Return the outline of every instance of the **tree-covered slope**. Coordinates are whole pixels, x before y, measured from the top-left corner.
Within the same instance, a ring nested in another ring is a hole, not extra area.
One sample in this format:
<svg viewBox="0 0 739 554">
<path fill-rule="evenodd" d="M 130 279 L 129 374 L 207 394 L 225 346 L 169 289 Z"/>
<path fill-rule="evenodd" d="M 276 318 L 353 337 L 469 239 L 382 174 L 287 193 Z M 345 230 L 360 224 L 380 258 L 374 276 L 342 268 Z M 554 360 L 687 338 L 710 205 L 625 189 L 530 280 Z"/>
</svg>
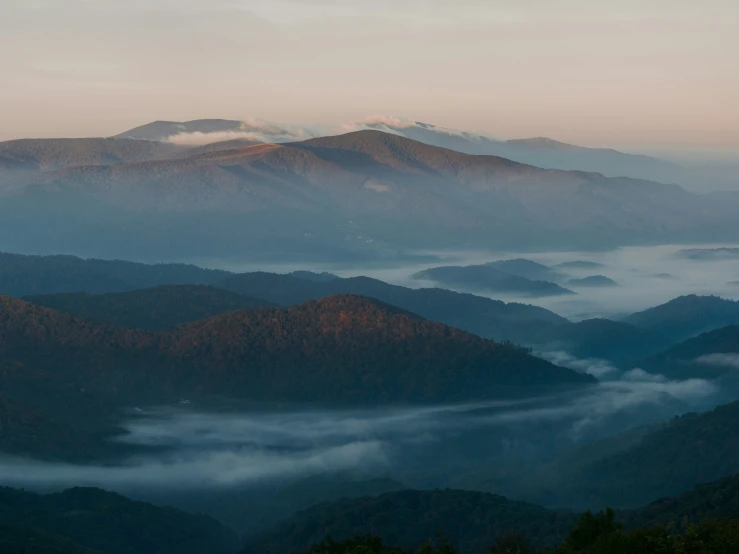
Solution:
<svg viewBox="0 0 739 554">
<path fill-rule="evenodd" d="M 688 378 L 692 377 L 713 378 L 720 376 L 732 377 L 739 365 L 739 325 L 733 325 L 708 332 L 680 343 L 660 353 L 649 357 L 639 362 L 640 367 L 652 372 L 659 373 L 675 378 Z"/>
<path fill-rule="evenodd" d="M 497 536 L 508 531 L 518 531 L 530 537 L 536 544 L 553 546 L 563 539 L 578 517 L 575 513 L 553 511 L 531 504 L 513 501 L 497 495 L 468 491 L 445 490 L 427 491 L 405 490 L 372 497 L 348 499 L 318 505 L 294 516 L 279 526 L 261 540 L 247 546 L 242 554 L 281 554 L 305 549 L 329 536 L 340 541 L 359 535 L 373 534 L 383 538 L 387 544 L 405 548 L 412 548 L 441 533 L 463 552 L 484 552 Z"/>
<path fill-rule="evenodd" d="M 227 277 L 229 272 L 203 269 L 193 265 L 181 264 L 147 264 L 116 260 L 85 259 L 73 256 L 35 256 L 5 253 L 0 253 L 0 294 L 17 297 L 33 295 L 72 292 L 100 293 L 115 292 L 165 285 L 180 284 L 209 284 Z"/>
<path fill-rule="evenodd" d="M 102 554 L 98 551 L 92 551 L 63 537 L 44 533 L 23 525 L 12 524 L 1 522 L 0 527 L 0 551 L 4 554 Z"/>
<path fill-rule="evenodd" d="M 526 497 L 534 501 L 537 494 L 549 495 L 549 501 L 562 504 L 598 507 L 606 505 L 625 507 L 642 505 L 657 498 L 677 495 L 699 484 L 717 480 L 737 473 L 739 466 L 739 401 L 699 414 L 688 414 L 677 418 L 665 425 L 656 426 L 646 433 L 642 433 L 638 440 L 617 452 L 588 456 L 588 446 L 579 455 L 583 461 L 571 460 L 569 464 L 558 464 L 556 473 L 548 471 L 540 475 L 535 481 L 541 489 L 538 493 L 531 486 Z M 522 474 L 521 483 L 526 484 L 527 479 Z"/>
<path fill-rule="evenodd" d="M 736 520 L 739 515 L 739 477 L 732 477 L 698 486 L 676 497 L 660 499 L 637 509 L 580 514 L 570 510 L 554 510 L 492 494 L 449 489 L 429 491 L 406 490 L 369 497 L 339 500 L 320 504 L 293 516 L 260 538 L 247 544 L 243 554 L 296 552 L 304 550 L 313 554 L 336 554 L 359 552 L 395 553 L 396 549 L 408 553 L 430 540 L 437 543 L 440 553 L 534 554 L 555 551 L 559 554 L 633 554 L 645 552 L 656 554 L 675 554 L 688 552 L 727 553 L 726 544 L 739 545 L 736 525 L 731 529 L 713 521 Z M 723 541 L 724 549 L 708 549 L 711 540 Z M 344 540 L 348 546 L 363 544 L 365 549 L 343 549 L 339 546 Z M 432 540 L 441 533 L 449 543 L 443 549 L 444 541 Z M 686 544 L 703 547 L 703 551 L 686 549 Z M 736 540 L 732 543 L 723 532 L 733 532 Z M 609 540 L 597 540 L 599 535 L 610 535 Z M 388 549 L 378 548 L 380 540 Z M 371 541 L 358 537 L 376 537 Z M 421 548 L 418 552 L 432 552 Z"/>
<path fill-rule="evenodd" d="M 536 387 L 585 385 L 594 382 L 592 377 L 561 368 L 533 357 L 513 346 L 493 342 L 447 326 L 429 321 L 379 302 L 356 296 L 339 295 L 285 309 L 268 309 L 236 312 L 185 326 L 176 333 L 171 355 L 174 359 L 191 362 L 204 369 L 195 373 L 198 381 L 210 371 L 219 374 L 218 389 L 227 384 L 235 391 L 255 395 L 257 386 L 261 399 L 384 401 L 449 401 L 505 395 Z M 196 385 L 206 390 L 213 388 L 203 380 Z"/>
<path fill-rule="evenodd" d="M 69 414 L 93 404 L 101 411 L 116 406 L 162 401 L 183 395 L 219 394 L 242 399 L 373 403 L 451 401 L 533 392 L 542 387 L 576 387 L 594 383 L 593 378 L 531 356 L 521 349 L 488 340 L 411 314 L 373 300 L 354 296 L 336 296 L 287 308 L 244 309 L 182 326 L 173 331 L 153 332 L 99 323 L 7 297 L 0 297 L 0 382 L 7 397 L 50 410 L 67 405 Z"/>
<path fill-rule="evenodd" d="M 10 488 L 0 488 L 0 521 L 25 527 L 46 534 L 65 538 L 91 550 L 107 554 L 230 554 L 238 549 L 238 537 L 211 517 L 190 514 L 173 508 L 159 507 L 143 502 L 132 501 L 124 496 L 98 489 L 86 488 L 73 488 L 60 493 L 41 495 Z"/>
<path fill-rule="evenodd" d="M 721 298 L 717 296 L 708 296 L 689 295 L 676 298 L 664 304 L 628 316 L 624 321 L 639 328 L 654 332 L 658 332 L 676 342 L 681 341 L 708 331 L 731 325 L 739 324 L 739 302 Z"/>
<path fill-rule="evenodd" d="M 24 297 L 26 301 L 86 318 L 126 327 L 159 330 L 169 329 L 182 324 L 211 317 L 235 310 L 270 306 L 268 302 L 248 297 L 206 285 L 166 285 L 158 287 L 106 294 L 70 293 Z"/>
</svg>

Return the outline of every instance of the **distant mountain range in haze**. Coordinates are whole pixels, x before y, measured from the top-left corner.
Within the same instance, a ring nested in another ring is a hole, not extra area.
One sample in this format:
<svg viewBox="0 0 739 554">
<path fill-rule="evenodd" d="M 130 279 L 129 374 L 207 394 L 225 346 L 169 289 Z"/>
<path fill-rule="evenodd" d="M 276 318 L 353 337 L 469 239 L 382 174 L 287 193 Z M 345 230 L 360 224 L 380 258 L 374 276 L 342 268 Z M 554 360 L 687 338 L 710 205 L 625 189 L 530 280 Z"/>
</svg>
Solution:
<svg viewBox="0 0 739 554">
<path fill-rule="evenodd" d="M 616 177 L 623 176 L 672 181 L 681 169 L 678 165 L 651 157 L 624 153 L 610 149 L 582 147 L 543 137 L 511 140 L 500 140 L 484 135 L 469 132 L 448 129 L 430 124 L 391 117 L 371 117 L 359 122 L 345 125 L 345 129 L 371 129 L 395 134 L 432 145 L 475 155 L 494 155 L 545 168 L 593 171 Z M 233 120 L 205 119 L 182 122 L 156 121 L 121 133 L 115 138 L 129 138 L 177 143 L 204 144 L 222 141 L 225 137 L 255 139 L 264 142 L 289 142 L 299 138 L 317 137 L 320 133 L 304 128 L 294 131 L 281 126 L 264 123 Z"/>
<path fill-rule="evenodd" d="M 364 130 L 343 135 L 276 144 L 245 144 L 243 138 L 191 151 L 167 143 L 121 139 L 95 139 L 88 148 L 76 143 L 0 144 L 0 156 L 30 165 L 31 171 L 0 171 L 0 248 L 17 251 L 46 249 L 84 254 L 144 258 L 223 257 L 290 256 L 294 259 L 359 259 L 397 257 L 410 250 L 429 248 L 603 248 L 625 244 L 687 240 L 731 240 L 739 237 L 739 195 L 694 195 L 677 186 L 627 178 L 607 178 L 597 173 L 543 169 L 494 156 L 465 154 L 376 130 Z M 68 163 L 79 147 L 87 153 L 77 165 Z"/>
<path fill-rule="evenodd" d="M 231 140 L 248 140 L 267 143 L 276 142 L 289 142 L 318 136 L 318 132 L 297 128 L 290 129 L 284 126 L 258 121 L 245 121 L 218 119 L 202 119 L 184 122 L 158 121 L 146 124 L 124 132 L 114 137 L 142 140 L 160 141 L 193 146 Z"/>
<path fill-rule="evenodd" d="M 494 155 L 543 168 L 597 172 L 609 177 L 628 177 L 680 184 L 689 188 L 713 190 L 736 187 L 739 182 L 726 168 L 705 166 L 701 169 L 692 169 L 674 162 L 644 155 L 628 153 L 605 147 L 585 147 L 545 137 L 536 137 L 508 140 L 496 138 L 489 135 L 441 127 L 436 125 L 396 117 L 376 116 L 334 128 L 329 127 L 315 128 L 279 125 L 256 120 L 248 121 L 209 119 L 181 122 L 157 121 L 120 133 L 117 137 L 173 142 L 177 144 L 201 145 L 228 140 L 246 140 L 282 143 L 350 130 L 372 129 L 395 134 L 432 145 L 476 155 Z"/>
</svg>

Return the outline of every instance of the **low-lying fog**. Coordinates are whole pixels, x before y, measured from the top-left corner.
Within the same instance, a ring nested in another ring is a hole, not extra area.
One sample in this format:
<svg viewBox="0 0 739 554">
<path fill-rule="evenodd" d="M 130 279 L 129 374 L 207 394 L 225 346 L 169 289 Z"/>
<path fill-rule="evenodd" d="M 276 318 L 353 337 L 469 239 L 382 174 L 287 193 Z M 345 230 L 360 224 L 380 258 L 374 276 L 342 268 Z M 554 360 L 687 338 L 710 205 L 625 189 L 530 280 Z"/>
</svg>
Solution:
<svg viewBox="0 0 739 554">
<path fill-rule="evenodd" d="M 699 379 L 673 381 L 635 369 L 624 373 L 593 360 L 577 360 L 562 354 L 549 353 L 546 357 L 582 370 L 597 373 L 602 380 L 599 385 L 575 392 L 511 401 L 490 401 L 461 405 L 418 407 L 400 407 L 347 411 L 328 410 L 250 411 L 232 408 L 219 410 L 186 403 L 174 407 L 134 408 L 123 419 L 117 441 L 129 445 L 133 452 L 116 464 L 74 465 L 9 458 L 0 459 L 0 479 L 4 484 L 36 488 L 59 488 L 82 485 L 99 486 L 123 492 L 141 489 L 182 490 L 255 485 L 266 482 L 325 474 L 387 475 L 414 486 L 448 486 L 459 473 L 495 468 L 521 468 L 544 461 L 577 445 L 617 433 L 641 424 L 659 422 L 688 411 L 710 408 L 718 402 L 721 392 L 717 383 Z"/>
<path fill-rule="evenodd" d="M 739 257 L 722 259 L 689 259 L 678 254 L 683 249 L 737 248 L 731 244 L 631 246 L 604 252 L 510 252 L 500 253 L 478 252 L 426 252 L 420 253 L 437 259 L 431 262 L 400 264 L 396 263 L 385 265 L 376 263 L 363 265 L 319 264 L 309 268 L 304 264 L 259 264 L 210 261 L 194 261 L 202 265 L 242 272 L 251 271 L 272 271 L 282 273 L 300 269 L 331 272 L 343 277 L 367 276 L 407 287 L 436 286 L 432 283 L 413 280 L 412 275 L 421 270 L 440 265 L 469 265 L 514 258 L 524 258 L 553 267 L 563 262 L 580 261 L 594 262 L 603 266 L 590 269 L 559 269 L 574 279 L 594 275 L 603 275 L 617 282 L 617 287 L 578 287 L 563 281 L 561 285 L 574 291 L 576 295 L 531 298 L 523 295 L 485 292 L 481 290 L 465 290 L 476 294 L 507 301 L 520 302 L 542 306 L 574 320 L 598 317 L 617 317 L 645 309 L 668 301 L 678 296 L 690 294 L 721 296 L 725 298 L 739 299 Z"/>
</svg>

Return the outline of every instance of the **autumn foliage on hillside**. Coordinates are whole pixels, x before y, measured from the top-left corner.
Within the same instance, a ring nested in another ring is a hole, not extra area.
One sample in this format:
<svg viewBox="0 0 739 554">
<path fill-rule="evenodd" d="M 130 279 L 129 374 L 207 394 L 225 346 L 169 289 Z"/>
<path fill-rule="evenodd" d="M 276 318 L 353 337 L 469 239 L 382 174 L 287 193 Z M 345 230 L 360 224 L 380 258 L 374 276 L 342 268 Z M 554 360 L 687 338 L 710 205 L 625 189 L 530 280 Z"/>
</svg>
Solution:
<svg viewBox="0 0 739 554">
<path fill-rule="evenodd" d="M 0 351 L 4 357 L 2 380 L 11 390 L 21 379 L 36 378 L 123 401 L 137 395 L 219 393 L 234 397 L 273 400 L 352 402 L 463 400 L 510 393 L 517 389 L 561 385 L 574 386 L 592 383 L 593 379 L 534 357 L 511 345 L 499 344 L 441 324 L 431 322 L 383 304 L 360 297 L 338 296 L 285 309 L 248 309 L 189 324 L 170 332 L 150 332 L 97 323 L 20 301 L 0 297 Z M 13 362 L 18 370 L 8 369 Z"/>
</svg>

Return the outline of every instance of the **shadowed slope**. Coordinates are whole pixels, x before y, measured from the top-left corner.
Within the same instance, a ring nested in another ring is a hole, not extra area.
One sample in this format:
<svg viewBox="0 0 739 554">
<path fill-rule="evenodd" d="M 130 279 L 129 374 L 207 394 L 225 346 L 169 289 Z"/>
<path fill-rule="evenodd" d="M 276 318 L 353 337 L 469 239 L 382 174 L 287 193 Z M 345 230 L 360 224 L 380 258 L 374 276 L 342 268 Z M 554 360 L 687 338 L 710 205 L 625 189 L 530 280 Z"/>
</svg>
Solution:
<svg viewBox="0 0 739 554">
<path fill-rule="evenodd" d="M 217 288 L 201 285 L 170 285 L 146 289 L 96 295 L 80 293 L 34 296 L 24 298 L 26 301 L 83 317 L 125 327 L 158 330 L 170 329 L 182 324 L 215 316 L 227 312 L 247 308 L 269 307 L 270 303 Z"/>
<path fill-rule="evenodd" d="M 286 309 L 241 310 L 183 326 L 174 331 L 155 333 L 100 324 L 6 297 L 0 297 L 0 351 L 4 364 L 21 364 L 23 371 L 2 373 L 0 381 L 7 393 L 31 400 L 68 395 L 88 394 L 116 403 L 164 400 L 174 394 L 218 394 L 257 400 L 321 401 L 332 403 L 424 402 L 474 399 L 532 391 L 538 387 L 587 385 L 595 379 L 532 357 L 516 348 L 493 342 L 404 312 L 376 301 L 354 296 L 336 296 Z"/>
</svg>

